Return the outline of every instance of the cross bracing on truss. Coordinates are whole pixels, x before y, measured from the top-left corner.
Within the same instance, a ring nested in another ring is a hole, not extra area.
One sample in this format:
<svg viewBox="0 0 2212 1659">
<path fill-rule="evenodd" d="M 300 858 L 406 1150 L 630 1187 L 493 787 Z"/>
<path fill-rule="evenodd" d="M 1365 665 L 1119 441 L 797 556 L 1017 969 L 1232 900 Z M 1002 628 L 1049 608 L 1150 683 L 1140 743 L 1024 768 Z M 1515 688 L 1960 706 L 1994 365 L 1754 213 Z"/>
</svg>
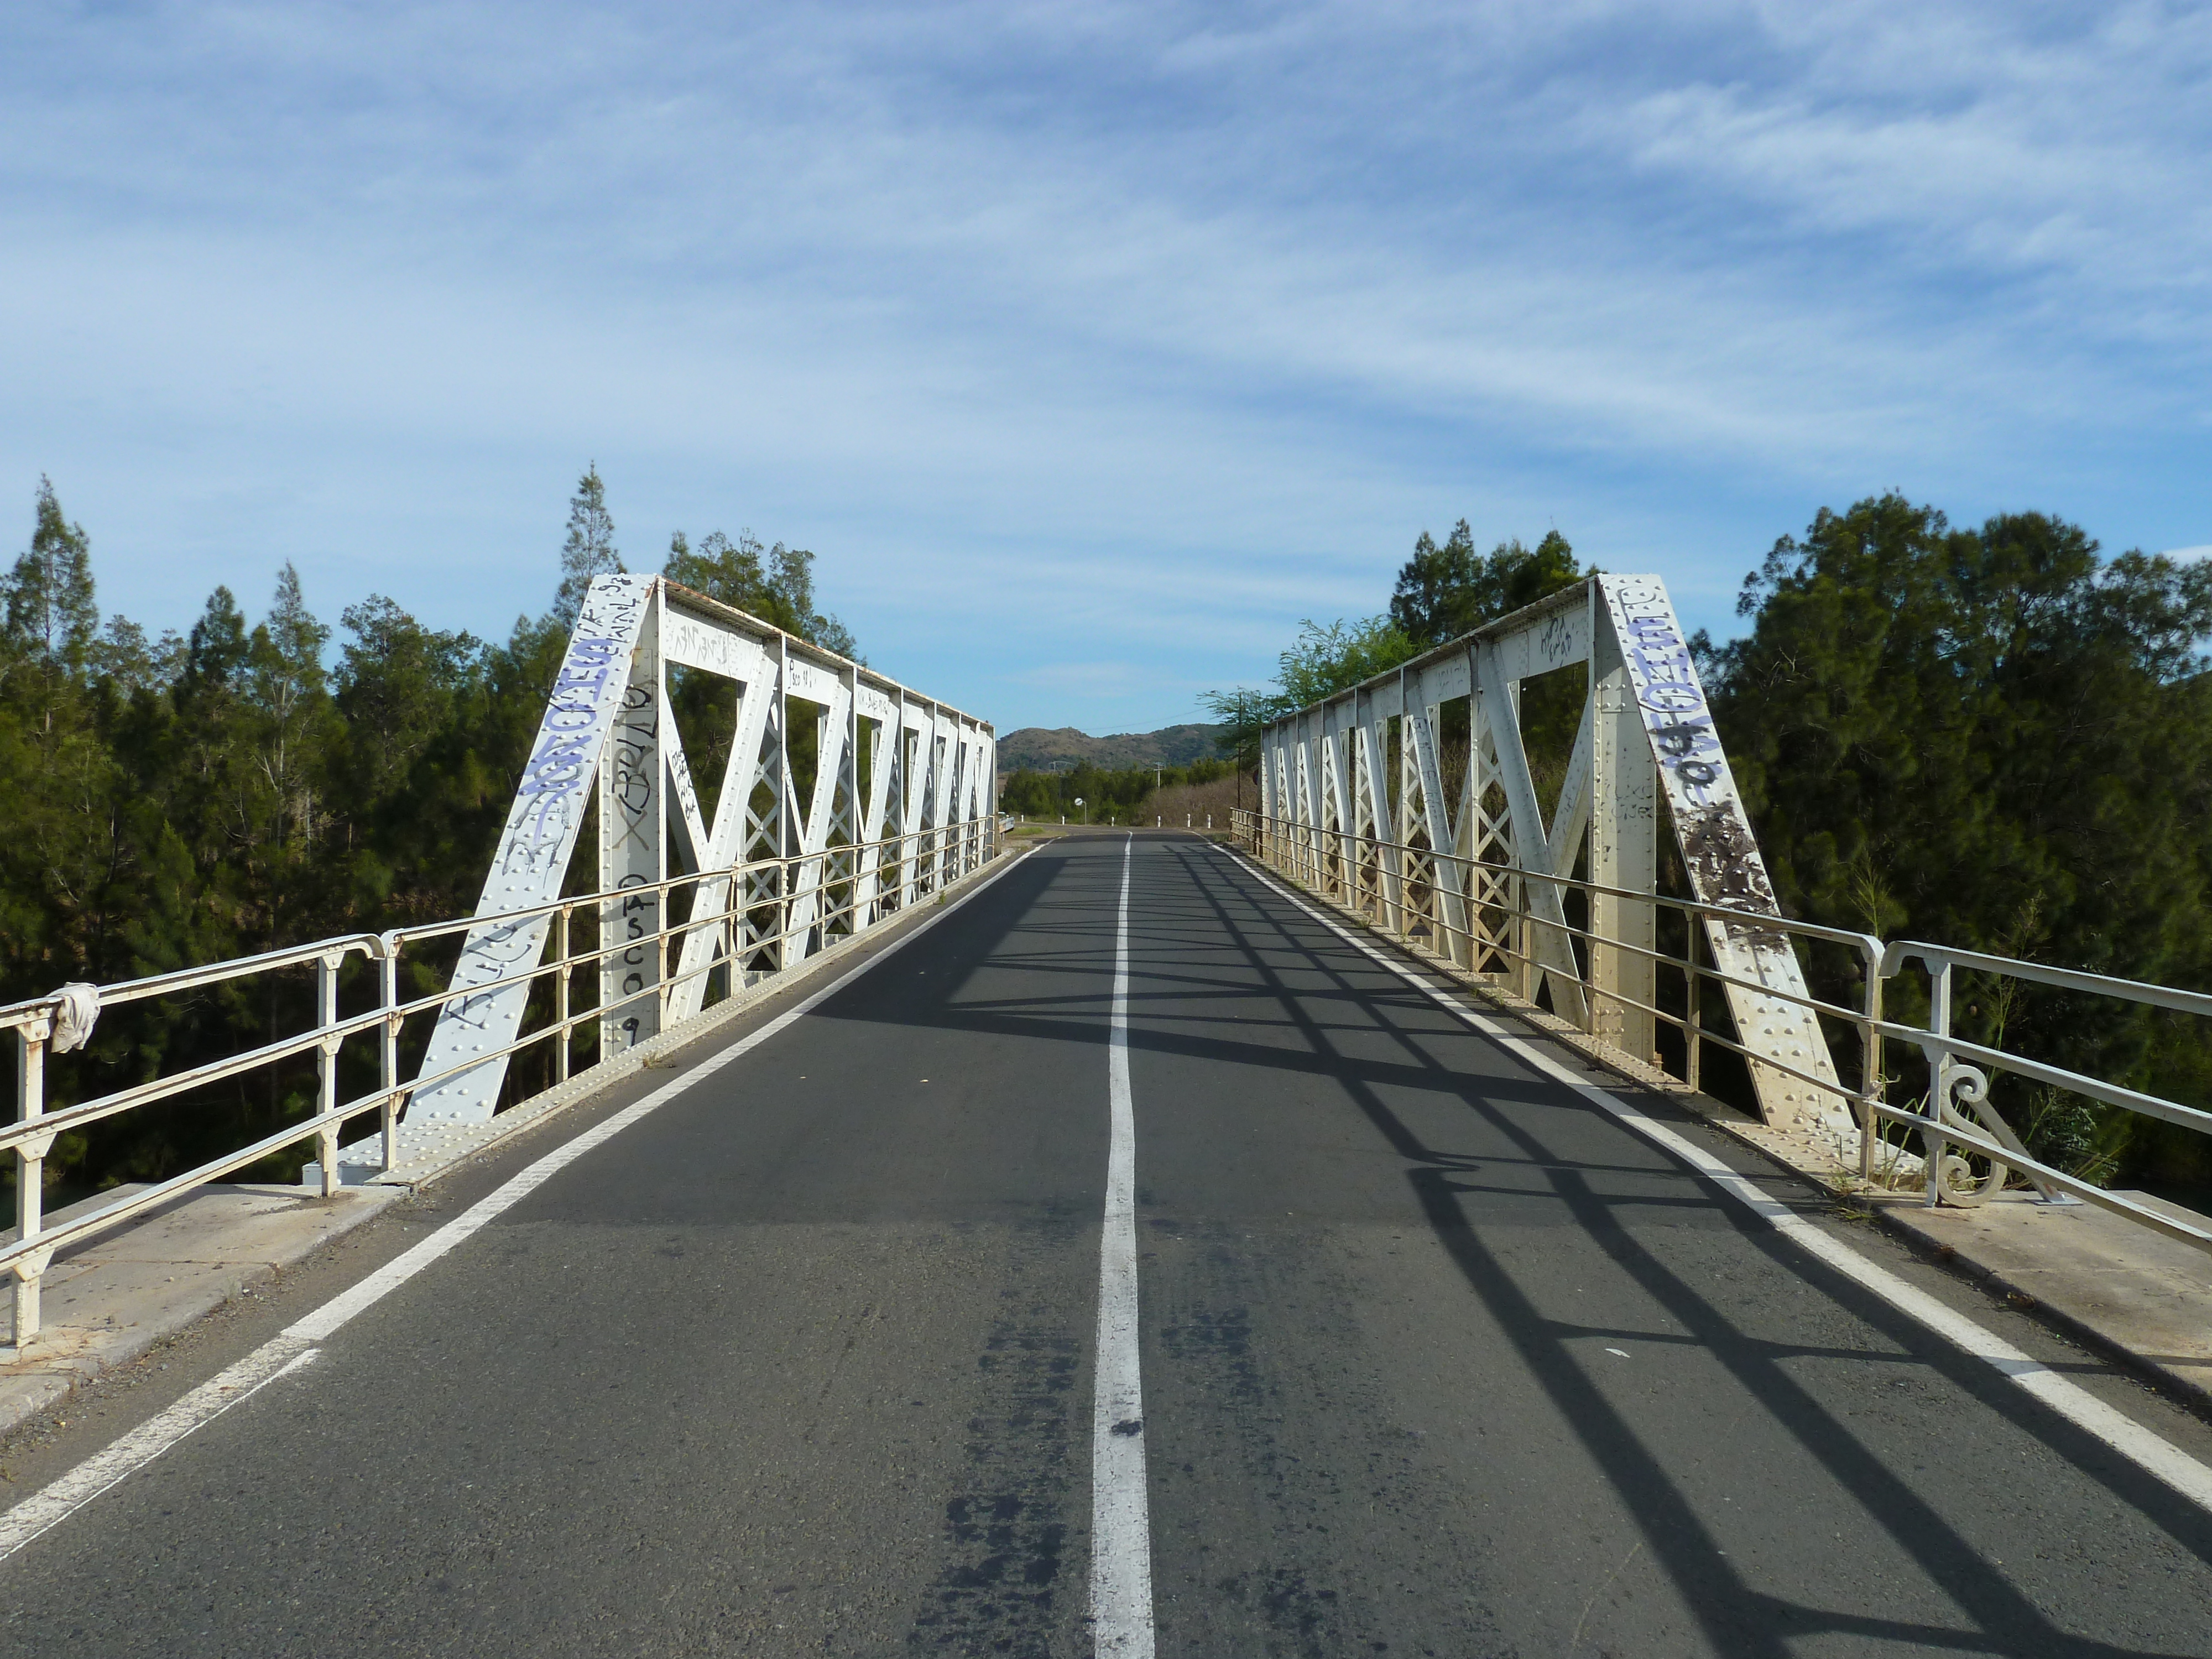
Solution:
<svg viewBox="0 0 2212 1659">
<path fill-rule="evenodd" d="M 601 939 L 625 947 L 601 957 L 599 994 L 601 1053 L 615 1054 L 699 1012 L 714 984 L 775 972 L 937 889 L 950 876 L 957 830 L 988 822 L 995 809 L 995 737 L 991 726 L 663 577 L 620 575 L 595 578 L 586 599 L 483 888 L 477 915 L 491 919 L 557 898 L 591 807 L 596 806 L 599 890 L 623 894 L 600 905 Z M 412 1098 L 409 1123 L 483 1121 L 492 1115 L 550 925 L 544 915 L 486 921 L 469 933 L 423 1062 L 423 1074 L 453 1073 Z M 675 718 L 671 674 L 698 670 L 726 686 L 732 734 L 708 818 Z M 672 876 L 698 874 L 681 930 L 665 918 Z M 795 748 L 813 754 L 811 778 L 793 765 Z M 664 940 L 681 937 L 673 963 Z"/>
<path fill-rule="evenodd" d="M 1679 622 L 1658 577 L 1599 575 L 1269 726 L 1261 744 L 1262 814 L 1322 886 L 1403 935 L 1425 939 L 1467 969 L 1498 975 L 1528 963 L 1555 1013 L 1642 1061 L 1654 1056 L 1656 905 L 1660 823 L 1672 825 L 1693 897 L 1728 911 L 1698 923 L 1743 1043 L 1762 1112 L 1771 1125 L 1857 1136 L 1788 939 L 1756 919 L 1780 914 Z M 1552 811 L 1545 813 L 1522 734 L 1524 682 L 1580 663 L 1589 671 L 1581 720 Z M 1589 926 L 1571 927 L 1561 880 L 1588 869 Z M 1447 713 L 1466 733 L 1464 757 L 1443 746 Z"/>
</svg>

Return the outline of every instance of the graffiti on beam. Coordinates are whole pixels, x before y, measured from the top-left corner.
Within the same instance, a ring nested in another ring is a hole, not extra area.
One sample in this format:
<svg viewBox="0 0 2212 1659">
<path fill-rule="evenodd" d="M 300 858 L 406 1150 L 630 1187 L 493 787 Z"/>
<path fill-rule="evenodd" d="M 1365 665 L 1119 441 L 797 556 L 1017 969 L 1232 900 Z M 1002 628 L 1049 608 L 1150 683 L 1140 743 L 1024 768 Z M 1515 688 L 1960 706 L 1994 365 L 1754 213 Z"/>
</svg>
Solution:
<svg viewBox="0 0 2212 1659">
<path fill-rule="evenodd" d="M 538 736 L 518 789 L 516 802 L 494 861 L 496 871 L 509 877 L 540 877 L 556 865 L 563 870 L 582 819 L 588 790 L 617 703 L 611 688 L 625 684 L 629 655 L 644 613 L 646 590 L 642 584 L 594 585 L 555 681 Z M 517 907 L 533 901 L 518 897 Z"/>
<path fill-rule="evenodd" d="M 1771 915 L 1780 908 L 1744 813 L 1688 644 L 1663 588 L 1630 579 L 1607 579 L 1602 581 L 1622 654 L 1676 823 L 1680 842 L 1699 896 L 1706 902 Z"/>
<path fill-rule="evenodd" d="M 478 904 L 478 915 L 492 915 L 547 902 L 556 896 L 578 836 L 611 729 L 623 703 L 632 659 L 651 598 L 649 578 L 598 578 L 590 588 L 558 673 Z M 537 964 L 550 927 L 546 916 L 480 922 L 469 930 L 422 1066 L 425 1075 L 447 1071 L 512 1039 L 522 1018 L 529 986 L 519 977 Z M 409 1120 L 488 1118 L 504 1062 L 469 1069 L 422 1091 L 407 1109 Z"/>
</svg>

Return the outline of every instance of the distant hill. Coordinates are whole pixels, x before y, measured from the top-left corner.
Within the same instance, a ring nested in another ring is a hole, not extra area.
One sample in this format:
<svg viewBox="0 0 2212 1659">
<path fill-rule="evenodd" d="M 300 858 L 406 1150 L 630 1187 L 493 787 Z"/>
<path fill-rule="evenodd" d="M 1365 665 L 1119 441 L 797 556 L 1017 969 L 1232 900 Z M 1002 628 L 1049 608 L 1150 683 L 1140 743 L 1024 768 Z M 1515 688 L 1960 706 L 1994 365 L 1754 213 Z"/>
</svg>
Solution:
<svg viewBox="0 0 2212 1659">
<path fill-rule="evenodd" d="M 1216 726 L 1195 723 L 1174 726 L 1149 732 L 1092 737 L 1074 728 L 1023 728 L 999 738 L 998 764 L 1000 770 L 1069 770 L 1084 760 L 1100 769 L 1111 770 L 1145 766 L 1180 766 L 1218 756 Z"/>
</svg>

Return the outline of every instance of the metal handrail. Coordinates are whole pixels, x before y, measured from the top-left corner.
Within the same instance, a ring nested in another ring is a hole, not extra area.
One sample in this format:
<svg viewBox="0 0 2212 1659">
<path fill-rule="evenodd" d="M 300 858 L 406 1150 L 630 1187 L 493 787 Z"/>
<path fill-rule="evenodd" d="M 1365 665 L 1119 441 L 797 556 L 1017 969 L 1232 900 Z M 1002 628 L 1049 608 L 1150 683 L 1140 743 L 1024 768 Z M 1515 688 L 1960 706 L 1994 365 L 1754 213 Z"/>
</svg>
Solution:
<svg viewBox="0 0 2212 1659">
<path fill-rule="evenodd" d="M 666 1003 L 680 985 L 766 953 L 786 967 L 790 943 L 802 933 L 856 938 L 868 928 L 864 907 L 880 921 L 982 866 L 998 850 L 996 829 L 987 815 L 900 834 L 560 898 L 542 904 L 370 933 L 350 934 L 99 988 L 102 1008 L 305 965 L 316 968 L 318 1014 L 314 1025 L 288 1036 L 50 1113 L 44 1109 L 46 1053 L 64 992 L 0 1007 L 0 1030 L 14 1031 L 21 1043 L 16 1121 L 0 1127 L 0 1151 L 17 1156 L 18 1237 L 0 1249 L 0 1271 L 15 1274 L 17 1346 L 37 1334 L 40 1280 L 57 1250 L 305 1140 L 321 1143 L 325 1194 L 336 1189 L 337 1138 L 344 1121 L 381 1109 L 388 1164 L 404 1102 L 431 1085 L 548 1042 L 556 1043 L 556 1085 L 569 1079 L 569 1042 L 577 1027 L 653 997 Z M 57 1226 L 42 1225 L 44 1164 L 57 1134 L 310 1053 L 316 1056 L 321 1102 L 315 1113 L 254 1142 Z M 541 919 L 555 923 L 548 960 L 495 982 L 505 989 L 553 980 L 556 1006 L 550 1023 L 444 1071 L 399 1079 L 397 1040 L 407 1020 L 455 1001 L 452 988 L 404 1000 L 398 995 L 398 963 L 410 945 Z M 642 938 L 604 939 L 589 949 L 572 949 L 568 924 L 577 911 L 709 883 L 726 884 L 712 914 L 666 921 Z M 572 1011 L 568 991 L 575 972 L 646 945 L 659 952 L 660 978 L 637 993 Z M 343 1103 L 337 1097 L 337 1060 L 346 1042 L 374 1032 L 380 1036 L 378 1086 Z M 345 958 L 359 951 L 380 967 L 378 1006 L 343 1018 L 337 1012 L 337 975 Z M 702 930 L 730 930 L 702 964 L 686 970 L 680 962 L 684 943 Z M 775 931 L 752 932 L 750 919 L 769 906 L 777 911 Z M 793 925 L 793 905 L 811 895 L 817 907 L 803 925 Z M 763 872 L 775 872 L 773 896 L 745 890 Z M 860 889 L 872 878 L 876 890 L 864 900 Z"/>
<path fill-rule="evenodd" d="M 1700 1049 L 1707 1042 L 1852 1103 L 1860 1111 L 1879 1092 L 1881 1036 L 1878 973 L 1882 945 L 1875 937 L 1738 907 L 1634 890 L 1376 838 L 1349 830 L 1321 828 L 1238 808 L 1231 817 L 1258 825 L 1439 861 L 1496 878 L 1506 884 L 1504 896 L 1458 895 L 1471 909 L 1504 909 L 1522 929 L 1536 928 L 1681 969 L 1691 988 L 1684 1013 L 1678 1014 L 1576 977 L 1585 996 L 1643 1012 L 1684 1033 L 1689 1086 L 1698 1087 Z M 1726 973 L 1719 968 L 1538 915 L 1511 896 L 1510 883 L 1538 879 L 1561 890 L 1662 906 L 1697 919 L 1735 924 L 1849 946 L 1863 959 L 1869 994 L 1867 1006 L 1853 1008 Z M 1862 1086 L 1857 1091 L 1731 1040 L 1703 1024 L 1696 987 L 1708 981 L 1826 1015 L 1853 1026 L 1863 1045 Z M 1467 941 L 1470 954 L 1492 954 L 1514 963 L 1521 972 L 1560 972 L 1510 943 L 1450 922 L 1439 906 L 1419 912 L 1419 919 L 1432 931 Z M 1377 902 L 1385 909 L 1410 908 L 1378 895 Z M 1317 861 L 1310 856 L 1296 862 L 1319 875 Z M 1399 873 L 1389 878 L 1419 885 L 1419 878 Z M 1297 836 L 1270 836 L 1300 848 Z"/>
<path fill-rule="evenodd" d="M 385 952 L 386 937 L 370 933 L 339 936 L 245 957 L 150 975 L 100 988 L 100 1006 L 104 1008 L 256 973 L 308 963 L 333 951 L 361 951 L 373 957 Z M 0 1006 L 0 1029 L 11 1029 L 50 1012 L 56 1003 L 57 994 Z"/>
<path fill-rule="evenodd" d="M 2028 1079 L 2202 1133 L 2212 1133 L 2212 1112 L 2146 1094 L 2062 1067 L 1931 1030 L 1884 1022 L 1883 1034 L 1916 1043 L 1934 1059 L 1961 1059 Z"/>
<path fill-rule="evenodd" d="M 1948 967 L 1963 967 L 2062 988 L 2123 1000 L 2179 1012 L 2212 1016 L 2212 994 L 2190 991 L 1946 946 L 1907 940 L 1886 945 L 1881 969 L 1884 977 L 1894 977 L 1906 960 L 1920 959 L 1933 975 Z"/>
<path fill-rule="evenodd" d="M 1945 1123 L 1941 1130 L 1943 1143 L 1960 1145 L 1989 1158 L 1994 1164 L 2021 1168 L 2028 1172 L 2036 1185 L 2069 1194 L 2179 1241 L 2212 1252 L 2212 1216 L 2198 1224 L 2185 1222 L 2036 1160 L 2015 1146 L 2008 1146 L 1958 1123 Z M 1925 1135 L 1929 1128 L 1925 1113 L 1883 1103 L 1875 1106 L 1876 1114 L 1886 1121 L 1899 1122 Z"/>
<path fill-rule="evenodd" d="M 1515 965 L 1518 972 L 1559 972 L 1512 941 L 1531 927 L 1680 969 L 1688 988 L 1686 1012 L 1676 1014 L 1575 976 L 1594 1008 L 1601 998 L 1637 1010 L 1684 1032 L 1688 1084 L 1698 1086 L 1698 1048 L 1708 1042 L 1852 1102 L 1861 1124 L 1861 1175 L 1872 1184 L 1876 1121 L 1905 1123 L 1923 1137 L 1926 1203 L 1944 1195 L 1976 1203 L 1984 1195 L 1949 1191 L 1943 1165 L 1954 1145 L 1990 1159 L 1995 1182 L 2017 1169 L 2049 1197 L 2069 1194 L 2184 1242 L 2212 1250 L 2212 1218 L 2200 1227 L 2117 1195 L 2033 1158 L 2006 1131 L 1981 1133 L 1954 1103 L 1954 1097 L 1979 1110 L 1991 1071 L 2008 1073 L 2201 1133 L 2212 1133 L 2212 1112 L 1957 1036 L 1950 1031 L 1951 970 L 1962 968 L 2185 1013 L 2212 1015 L 2212 995 L 1917 941 L 1893 941 L 1774 915 L 1617 887 L 1237 809 L 1231 823 L 1255 855 L 1316 888 L 1324 884 L 1322 855 L 1335 842 L 1350 868 L 1370 848 L 1453 867 L 1468 888 L 1458 895 L 1469 908 L 1503 911 L 1514 925 L 1507 939 L 1453 925 L 1439 902 L 1417 907 L 1379 892 L 1370 896 L 1385 910 L 1414 915 L 1436 936 L 1466 939 L 1470 958 L 1490 954 Z M 1534 915 L 1515 883 L 1550 882 L 1555 888 L 1667 907 L 1688 915 L 1750 923 L 1784 935 L 1850 945 L 1864 961 L 1867 1001 L 1857 1010 L 1741 979 L 1683 957 L 1601 935 L 1589 927 Z M 1707 980 L 1806 1008 L 1856 1028 L 1863 1048 L 1862 1087 L 1854 1091 L 1703 1028 L 1695 988 Z M 1904 1108 L 1887 1103 L 1880 1054 L 1886 1038 L 1915 1045 L 1928 1057 L 1932 1083 L 1924 1102 Z M 1931 981 L 1931 1024 L 1924 1029 L 1882 1017 L 1881 985 L 1914 959 L 1927 966 Z M 1440 893 L 1443 884 L 1406 871 L 1378 871 L 1384 879 Z M 1479 895 L 1465 875 L 1476 872 L 1495 879 L 1492 891 Z"/>
</svg>

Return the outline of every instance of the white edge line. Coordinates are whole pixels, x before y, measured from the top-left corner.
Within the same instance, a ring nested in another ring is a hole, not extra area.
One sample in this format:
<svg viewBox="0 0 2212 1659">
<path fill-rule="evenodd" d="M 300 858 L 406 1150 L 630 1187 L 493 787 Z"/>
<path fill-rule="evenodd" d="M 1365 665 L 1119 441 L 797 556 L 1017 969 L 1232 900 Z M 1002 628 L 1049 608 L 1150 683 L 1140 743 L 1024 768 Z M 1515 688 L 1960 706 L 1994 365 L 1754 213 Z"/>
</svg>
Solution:
<svg viewBox="0 0 2212 1659">
<path fill-rule="evenodd" d="M 1128 1054 L 1129 903 L 1134 839 L 1126 842 L 1120 883 L 1108 1050 L 1109 1155 L 1102 1220 L 1099 1298 L 1095 1352 L 1091 1605 L 1094 1651 L 1103 1659 L 1152 1659 L 1155 1648 L 1145 1425 L 1142 1399 L 1134 1193 L 1135 1141 Z"/>
<path fill-rule="evenodd" d="M 2212 1512 L 2212 1468 L 1951 1307 L 1870 1261 L 1794 1210 L 1764 1194 L 1753 1181 L 1626 1101 L 1577 1076 L 1501 1020 L 1472 1008 L 1407 965 L 1348 931 L 1267 870 L 1224 853 L 1233 868 L 1250 869 L 1306 915 L 1532 1067 L 1575 1091 L 1682 1162 L 1809 1254 L 1975 1358 L 1987 1364 L 2058 1415 L 2089 1433 L 2199 1507 Z"/>
<path fill-rule="evenodd" d="M 569 1164 L 791 1025 L 853 980 L 878 965 L 983 892 L 1022 860 L 1018 855 L 958 898 L 854 964 L 788 1010 L 580 1135 L 551 1151 L 453 1220 L 76 1468 L 0 1514 L 0 1560 L 5 1559 L 266 1384 L 308 1364 L 319 1351 L 315 1346 L 444 1255 Z"/>
<path fill-rule="evenodd" d="M 282 1334 L 223 1370 L 67 1474 L 0 1515 L 0 1559 L 4 1559 L 270 1382 L 310 1364 L 320 1351 Z"/>
</svg>

